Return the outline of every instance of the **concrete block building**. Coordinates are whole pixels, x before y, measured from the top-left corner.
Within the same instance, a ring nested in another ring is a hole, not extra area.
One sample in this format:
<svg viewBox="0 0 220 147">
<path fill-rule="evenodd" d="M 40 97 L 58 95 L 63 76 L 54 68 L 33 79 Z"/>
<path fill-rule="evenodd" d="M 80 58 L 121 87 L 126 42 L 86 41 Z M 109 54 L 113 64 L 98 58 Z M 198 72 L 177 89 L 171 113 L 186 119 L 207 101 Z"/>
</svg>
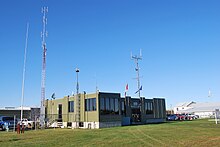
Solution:
<svg viewBox="0 0 220 147">
<path fill-rule="evenodd" d="M 59 124 L 64 127 L 81 128 L 102 128 L 118 126 L 136 124 L 143 124 L 150 123 L 165 122 L 166 118 L 165 99 L 157 98 L 150 99 L 140 98 L 130 98 L 132 97 L 121 98 L 120 93 L 115 93 L 97 92 L 90 94 L 82 93 L 78 95 L 70 96 L 65 96 L 64 98 L 48 100 L 45 101 L 45 118 L 47 126 L 57 126 L 54 124 Z"/>
</svg>

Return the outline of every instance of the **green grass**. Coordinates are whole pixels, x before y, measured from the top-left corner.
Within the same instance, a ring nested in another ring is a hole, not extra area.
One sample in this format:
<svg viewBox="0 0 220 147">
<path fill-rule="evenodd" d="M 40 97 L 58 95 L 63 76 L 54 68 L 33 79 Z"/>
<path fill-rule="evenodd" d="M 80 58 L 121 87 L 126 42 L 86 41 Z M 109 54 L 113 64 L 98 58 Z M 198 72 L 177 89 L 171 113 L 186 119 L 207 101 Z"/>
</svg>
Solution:
<svg viewBox="0 0 220 147">
<path fill-rule="evenodd" d="M 134 126 L 119 127 L 100 129 L 95 130 L 77 129 L 50 129 L 34 131 L 27 131 L 23 134 L 18 135 L 14 132 L 0 132 L 0 147 L 15 146 L 23 146 L 21 147 L 29 146 L 27 147 L 37 146 L 41 147 L 42 146 L 75 146 L 79 147 L 84 146 L 145 146 L 161 146 L 159 147 L 168 146 L 199 146 L 197 147 L 206 146 L 220 146 L 220 124 L 217 125 L 213 122 L 206 120 L 193 120 L 195 121 L 172 122 L 160 124 L 153 124 Z"/>
</svg>

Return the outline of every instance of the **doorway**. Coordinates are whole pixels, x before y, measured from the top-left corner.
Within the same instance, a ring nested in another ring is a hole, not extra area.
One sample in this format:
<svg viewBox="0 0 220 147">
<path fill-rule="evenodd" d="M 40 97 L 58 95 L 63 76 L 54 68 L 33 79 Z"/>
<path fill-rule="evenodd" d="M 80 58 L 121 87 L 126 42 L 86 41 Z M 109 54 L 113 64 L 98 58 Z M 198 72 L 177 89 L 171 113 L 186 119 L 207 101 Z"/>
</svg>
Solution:
<svg viewBox="0 0 220 147">
<path fill-rule="evenodd" d="M 141 113 L 140 108 L 132 108 L 132 124 L 137 124 L 141 123 Z"/>
<path fill-rule="evenodd" d="M 61 121 L 62 123 L 62 104 L 59 104 L 58 107 L 58 121 Z"/>
</svg>

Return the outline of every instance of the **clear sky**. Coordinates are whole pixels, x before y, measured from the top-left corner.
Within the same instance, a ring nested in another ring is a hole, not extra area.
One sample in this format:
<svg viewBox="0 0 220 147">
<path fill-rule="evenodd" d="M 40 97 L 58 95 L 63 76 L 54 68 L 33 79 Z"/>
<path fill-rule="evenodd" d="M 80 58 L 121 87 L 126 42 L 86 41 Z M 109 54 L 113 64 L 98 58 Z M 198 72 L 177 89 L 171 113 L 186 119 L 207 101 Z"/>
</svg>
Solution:
<svg viewBox="0 0 220 147">
<path fill-rule="evenodd" d="M 137 89 L 135 67 L 134 61 L 130 59 L 130 53 L 138 54 L 141 47 L 144 60 L 139 61 L 140 66 L 141 84 L 143 88 L 141 95 L 147 98 L 158 97 L 165 97 L 168 109 L 178 103 L 194 100 L 198 102 L 215 101 L 219 101 L 220 95 L 220 19 L 220 0 L 102 0 L 1 0 L 0 3 L 0 70 L 0 107 L 11 106 L 20 106 L 21 100 L 22 77 L 24 53 L 26 28 L 27 22 L 30 24 L 27 57 L 24 106 L 39 106 L 41 98 L 41 82 L 42 52 L 41 41 L 42 19 L 41 6 L 49 6 L 47 31 L 48 29 L 47 48 L 46 86 L 46 97 L 50 99 L 51 96 L 55 91 L 57 99 L 76 91 L 76 77 L 75 68 L 79 67 L 80 92 L 86 91 L 88 93 L 95 92 L 96 86 L 96 82 L 100 91 L 119 92 L 124 96 L 125 84 L 129 83 L 129 89 L 128 94 L 132 96 L 138 96 L 134 94 Z M 212 97 L 208 98 L 208 94 L 209 88 L 212 93 Z"/>
</svg>

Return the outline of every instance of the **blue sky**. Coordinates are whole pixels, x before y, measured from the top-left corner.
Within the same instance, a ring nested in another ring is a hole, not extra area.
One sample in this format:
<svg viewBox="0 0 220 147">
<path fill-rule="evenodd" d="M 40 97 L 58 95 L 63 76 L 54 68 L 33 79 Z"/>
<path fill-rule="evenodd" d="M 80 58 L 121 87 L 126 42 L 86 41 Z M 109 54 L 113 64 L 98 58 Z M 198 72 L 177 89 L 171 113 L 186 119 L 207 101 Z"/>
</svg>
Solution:
<svg viewBox="0 0 220 147">
<path fill-rule="evenodd" d="M 218 0 L 186 0 L 182 1 L 172 0 L 89 0 L 64 0 L 60 1 L 44 0 L 22 0 L 18 1 L 10 0 L 2 0 L 0 3 L 0 40 L 1 44 L 0 65 L 1 70 L 0 75 L 0 107 L 11 106 L 20 106 L 21 96 L 22 78 L 26 25 L 28 21 L 30 25 L 27 56 L 26 72 L 25 93 L 24 106 L 40 106 L 40 95 L 42 59 L 41 37 L 40 33 L 42 29 L 42 19 L 41 6 L 49 6 L 47 30 L 49 34 L 47 40 L 47 50 L 46 89 L 46 97 L 49 99 L 54 91 L 57 98 L 76 92 L 76 79 L 75 68 L 79 67 L 80 92 L 85 91 L 88 93 L 95 92 L 96 82 L 100 91 L 119 92 L 123 95 L 126 83 L 129 83 L 129 95 L 134 96 L 137 89 L 135 77 L 136 77 L 134 61 L 130 60 L 130 53 L 139 54 L 139 49 L 142 48 L 143 60 L 140 61 L 140 66 L 141 84 L 143 88 L 141 95 L 147 98 L 158 97 L 165 97 L 168 108 L 180 102 L 191 101 L 191 100 L 200 102 L 213 101 L 219 101 L 220 93 L 220 62 L 219 58 L 220 54 L 220 11 L 219 7 L 220 3 Z M 212 97 L 208 99 L 208 94 L 209 88 L 212 93 Z"/>
</svg>

